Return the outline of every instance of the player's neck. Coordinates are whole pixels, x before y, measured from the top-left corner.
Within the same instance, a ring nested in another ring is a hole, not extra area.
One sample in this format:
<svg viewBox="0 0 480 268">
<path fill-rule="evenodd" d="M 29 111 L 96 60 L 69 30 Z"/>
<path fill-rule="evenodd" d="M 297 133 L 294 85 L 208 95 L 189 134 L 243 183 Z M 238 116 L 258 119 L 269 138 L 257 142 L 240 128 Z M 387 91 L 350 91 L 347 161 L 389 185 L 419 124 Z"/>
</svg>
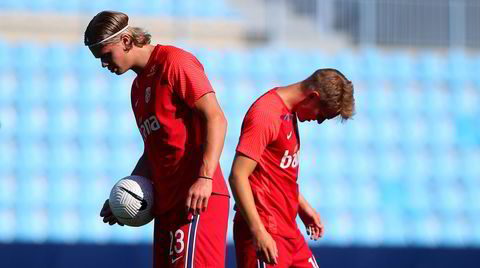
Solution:
<svg viewBox="0 0 480 268">
<path fill-rule="evenodd" d="M 155 47 L 156 46 L 150 45 L 146 45 L 138 49 L 138 47 L 133 51 L 131 51 L 135 53 L 134 56 L 135 61 L 131 69 L 138 75 L 143 72 L 144 69 L 147 64 L 152 53 Z"/>
<path fill-rule="evenodd" d="M 282 87 L 277 88 L 277 93 L 283 101 L 289 110 L 293 111 L 296 106 L 305 99 L 305 96 L 302 89 L 302 85 L 301 82 L 297 83 Z"/>
</svg>

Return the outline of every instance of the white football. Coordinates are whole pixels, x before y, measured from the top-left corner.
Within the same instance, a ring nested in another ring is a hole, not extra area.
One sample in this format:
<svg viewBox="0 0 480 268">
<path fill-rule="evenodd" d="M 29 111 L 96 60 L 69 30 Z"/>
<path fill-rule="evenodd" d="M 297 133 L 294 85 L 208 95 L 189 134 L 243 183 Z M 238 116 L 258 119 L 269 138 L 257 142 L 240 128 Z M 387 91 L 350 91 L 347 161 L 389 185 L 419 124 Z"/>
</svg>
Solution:
<svg viewBox="0 0 480 268">
<path fill-rule="evenodd" d="M 152 209 L 154 199 L 152 182 L 147 178 L 140 176 L 132 175 L 121 179 L 114 185 L 110 193 L 109 200 L 109 204 L 112 212 L 117 219 L 122 223 L 129 226 L 135 226 L 135 227 L 144 225 L 153 220 Z"/>
</svg>

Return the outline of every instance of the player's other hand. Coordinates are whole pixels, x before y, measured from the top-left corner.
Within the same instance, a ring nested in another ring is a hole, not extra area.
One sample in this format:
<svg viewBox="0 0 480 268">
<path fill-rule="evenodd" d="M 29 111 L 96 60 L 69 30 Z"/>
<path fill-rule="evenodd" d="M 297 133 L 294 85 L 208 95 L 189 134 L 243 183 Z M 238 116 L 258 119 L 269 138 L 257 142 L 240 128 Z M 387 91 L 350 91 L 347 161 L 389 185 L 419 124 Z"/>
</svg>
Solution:
<svg viewBox="0 0 480 268">
<path fill-rule="evenodd" d="M 317 240 L 323 236 L 324 232 L 324 225 L 320 217 L 319 213 L 315 212 L 317 211 L 310 206 L 304 209 L 299 208 L 299 215 L 305 226 L 307 231 L 307 235 L 309 235 L 311 240 Z"/>
<path fill-rule="evenodd" d="M 187 197 L 185 207 L 187 212 L 193 212 L 193 215 L 198 214 L 202 211 L 203 212 L 207 209 L 209 197 L 211 196 L 212 190 L 212 179 L 207 179 L 200 177 L 195 182 L 189 189 Z"/>
<path fill-rule="evenodd" d="M 278 251 L 275 240 L 272 237 L 265 229 L 257 232 L 253 234 L 253 243 L 255 247 L 257 253 L 257 257 L 263 260 L 267 263 L 273 265 L 278 264 L 277 260 L 278 256 Z"/>
<path fill-rule="evenodd" d="M 110 223 L 108 224 L 113 225 L 116 223 L 120 225 L 120 226 L 124 226 L 125 225 L 120 222 L 119 222 L 113 214 L 110 208 L 109 204 L 109 200 L 107 199 L 104 204 L 102 210 L 101 208 L 100 216 L 103 217 L 103 222 L 106 223 Z"/>
</svg>

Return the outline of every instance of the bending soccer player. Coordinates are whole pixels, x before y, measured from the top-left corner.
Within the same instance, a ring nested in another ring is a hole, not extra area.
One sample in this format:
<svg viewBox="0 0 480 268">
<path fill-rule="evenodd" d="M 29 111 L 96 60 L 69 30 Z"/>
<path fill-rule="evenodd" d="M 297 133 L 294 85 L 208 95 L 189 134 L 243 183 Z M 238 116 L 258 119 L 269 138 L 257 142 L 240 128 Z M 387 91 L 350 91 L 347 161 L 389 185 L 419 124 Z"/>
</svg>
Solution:
<svg viewBox="0 0 480 268">
<path fill-rule="evenodd" d="M 144 142 L 144 152 L 132 173 L 149 178 L 153 181 L 155 198 L 153 213 L 155 217 L 154 230 L 154 267 L 223 267 L 225 262 L 226 238 L 228 222 L 229 200 L 228 190 L 220 168 L 219 161 L 225 138 L 227 122 L 201 64 L 193 55 L 176 47 L 164 45 L 150 45 L 150 35 L 140 28 L 128 26 L 128 15 L 118 12 L 104 11 L 96 15 L 90 22 L 85 32 L 85 43 L 96 58 L 100 59 L 102 66 L 119 76 L 131 69 L 137 74 L 131 89 L 131 103 L 136 121 Z M 111 212 L 107 199 L 101 212 L 104 221 L 112 225 L 118 222 Z"/>
<path fill-rule="evenodd" d="M 354 113 L 353 85 L 345 76 L 335 69 L 320 69 L 303 81 L 287 86 L 272 89 L 256 100 L 245 115 L 229 181 L 235 200 L 234 237 L 236 252 L 237 267 L 267 267 L 268 264 L 277 267 L 318 267 L 316 260 L 296 224 L 296 216 L 299 215 L 312 239 L 316 240 L 323 236 L 324 228 L 319 215 L 310 205 L 299 192 L 297 181 L 298 176 L 300 141 L 297 124 L 297 118 L 300 122 L 316 120 L 319 125 L 326 120 L 339 116 L 344 120 L 350 119 Z"/>
</svg>

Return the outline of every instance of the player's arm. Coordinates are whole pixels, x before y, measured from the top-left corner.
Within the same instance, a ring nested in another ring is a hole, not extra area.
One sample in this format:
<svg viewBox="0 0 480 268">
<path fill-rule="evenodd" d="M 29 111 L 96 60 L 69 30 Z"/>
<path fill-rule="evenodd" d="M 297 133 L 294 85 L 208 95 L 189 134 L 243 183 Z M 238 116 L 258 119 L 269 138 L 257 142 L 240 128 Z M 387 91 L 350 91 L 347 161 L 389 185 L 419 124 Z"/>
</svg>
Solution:
<svg viewBox="0 0 480 268">
<path fill-rule="evenodd" d="M 302 194 L 299 194 L 299 208 L 298 213 L 301 219 L 305 225 L 307 232 L 311 239 L 316 240 L 322 237 L 324 233 L 324 226 L 319 214 L 316 211 L 307 201 Z"/>
<path fill-rule="evenodd" d="M 258 162 L 239 153 L 236 153 L 229 178 L 229 182 L 236 204 L 236 205 L 243 217 L 246 221 L 254 238 L 254 243 L 256 244 L 257 250 L 263 253 L 265 258 L 268 263 L 277 263 L 276 259 L 278 256 L 278 251 L 274 241 L 267 231 L 261 220 L 258 212 L 256 208 L 252 191 L 248 178 L 255 168 Z"/>
<path fill-rule="evenodd" d="M 146 178 L 151 179 L 151 172 L 146 152 L 144 151 L 142 155 L 139 159 L 136 165 L 131 174 L 132 175 L 136 175 L 141 176 Z"/>
<path fill-rule="evenodd" d="M 227 128 L 227 121 L 214 93 L 210 92 L 201 97 L 195 104 L 196 110 L 200 112 L 207 130 L 205 144 L 205 150 L 202 164 L 198 175 L 212 178 L 217 167 L 224 144 Z"/>
<path fill-rule="evenodd" d="M 207 207 L 209 198 L 211 194 L 212 190 L 213 177 L 219 161 L 221 153 L 223 149 L 227 126 L 227 121 L 214 93 L 211 92 L 204 95 L 195 102 L 195 109 L 201 114 L 206 130 L 206 135 L 204 153 L 197 180 L 189 190 L 186 202 L 186 209 L 198 213 L 205 210 Z"/>
</svg>

